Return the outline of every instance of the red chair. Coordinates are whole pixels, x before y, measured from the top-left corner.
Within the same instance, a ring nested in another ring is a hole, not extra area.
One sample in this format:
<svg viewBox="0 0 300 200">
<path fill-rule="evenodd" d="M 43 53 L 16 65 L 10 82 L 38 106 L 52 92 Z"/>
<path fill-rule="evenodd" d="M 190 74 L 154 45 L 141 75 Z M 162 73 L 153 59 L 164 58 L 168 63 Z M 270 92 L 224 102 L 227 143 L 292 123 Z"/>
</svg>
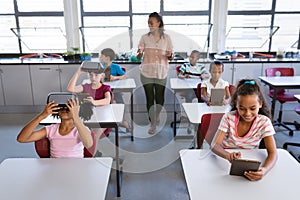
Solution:
<svg viewBox="0 0 300 200">
<path fill-rule="evenodd" d="M 40 158 L 50 158 L 50 142 L 48 138 L 44 138 L 37 141 L 35 141 L 35 149 Z M 90 149 L 84 148 L 84 157 L 93 157 L 93 153 L 95 152 L 96 144 L 96 137 L 94 133 L 91 133 L 93 138 L 93 145 Z"/>
<path fill-rule="evenodd" d="M 203 144 L 204 138 L 208 144 L 211 145 L 211 143 L 218 129 L 218 127 L 222 118 L 224 114 L 225 113 L 208 113 L 210 114 L 206 114 L 202 115 L 201 121 L 197 132 L 197 147 L 200 148 Z"/>
<path fill-rule="evenodd" d="M 293 130 L 289 127 L 286 125 L 295 125 L 295 123 L 289 122 L 283 122 L 282 120 L 283 108 L 283 104 L 287 102 L 293 102 L 298 100 L 295 98 L 293 93 L 290 93 L 283 89 L 279 89 L 281 90 L 277 90 L 276 99 L 280 104 L 280 108 L 278 118 L 273 124 L 275 126 L 281 126 L 288 130 L 289 130 L 289 135 L 292 136 L 293 136 Z M 267 68 L 265 71 L 266 76 L 294 76 L 294 69 L 292 68 Z M 271 87 L 269 90 L 269 97 L 273 98 L 274 91 Z"/>
</svg>

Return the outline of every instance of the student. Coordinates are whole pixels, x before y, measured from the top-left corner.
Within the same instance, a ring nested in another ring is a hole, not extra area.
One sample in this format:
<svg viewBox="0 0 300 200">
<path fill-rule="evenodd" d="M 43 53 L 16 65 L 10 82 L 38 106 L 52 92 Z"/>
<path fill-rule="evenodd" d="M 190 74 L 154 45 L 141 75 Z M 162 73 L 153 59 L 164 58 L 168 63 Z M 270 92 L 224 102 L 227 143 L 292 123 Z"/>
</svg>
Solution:
<svg viewBox="0 0 300 200">
<path fill-rule="evenodd" d="M 108 67 L 110 70 L 110 78 L 109 76 L 110 81 L 126 79 L 126 72 L 117 64 L 112 62 L 115 58 L 115 52 L 110 48 L 106 48 L 101 51 L 100 60 L 100 62 L 105 66 L 103 67 Z M 114 93 L 114 100 L 117 102 L 115 103 L 120 103 L 124 104 L 123 96 L 122 92 L 117 92 L 119 93 Z M 127 132 L 131 132 L 131 130 L 130 123 L 125 120 L 131 118 L 124 114 L 124 119 L 122 123 L 122 124 L 126 129 Z"/>
<path fill-rule="evenodd" d="M 110 69 L 110 78 L 109 76 L 110 81 L 117 80 L 121 80 L 126 78 L 126 72 L 117 64 L 112 62 L 115 58 L 115 52 L 110 48 L 106 48 L 101 51 L 100 60 L 100 61 L 104 66 L 105 67 L 109 67 Z"/>
<path fill-rule="evenodd" d="M 47 104 L 44 110 L 25 126 L 21 131 L 17 137 L 17 141 L 23 143 L 32 142 L 37 141 L 44 138 L 48 138 L 50 141 L 50 156 L 54 158 L 65 157 L 75 157 L 82 158 L 84 155 L 84 147 L 88 148 L 92 147 L 93 143 L 93 139 L 90 131 L 83 123 L 79 116 L 79 111 L 80 107 L 79 104 L 78 99 L 68 99 L 67 109 L 58 109 L 58 104 L 52 101 Z M 44 127 L 38 130 L 33 130 L 38 126 L 41 121 L 50 115 L 50 114 L 59 116 L 61 120 L 61 124 L 53 124 L 49 126 Z"/>
<path fill-rule="evenodd" d="M 201 99 L 205 102 L 210 106 L 211 104 L 211 89 L 214 88 L 224 88 L 225 90 L 225 97 L 223 103 L 224 105 L 229 104 L 230 99 L 229 84 L 227 81 L 225 81 L 221 78 L 224 70 L 224 65 L 222 62 L 218 61 L 215 61 L 210 64 L 210 66 L 209 71 L 211 75 L 211 78 L 205 81 L 201 84 Z"/>
<path fill-rule="evenodd" d="M 209 72 L 208 72 L 203 64 L 197 63 L 200 58 L 200 52 L 197 50 L 193 50 L 190 55 L 189 58 L 189 62 L 184 64 L 180 66 L 179 71 L 180 72 L 176 75 L 180 78 L 199 78 L 202 80 L 208 79 L 210 76 Z"/>
<path fill-rule="evenodd" d="M 67 88 L 69 92 L 80 93 L 88 93 L 90 96 L 83 100 L 89 102 L 94 106 L 96 106 L 107 105 L 111 103 L 111 90 L 109 85 L 106 85 L 102 83 L 102 82 L 104 78 L 104 73 L 100 74 L 99 74 L 92 72 L 88 72 L 90 80 L 90 83 L 88 83 L 76 85 L 76 83 L 81 74 L 86 73 L 87 72 L 82 71 L 80 66 L 71 79 L 69 83 Z M 107 128 L 95 128 L 91 130 L 96 134 L 96 138 L 99 139 L 106 129 Z"/>
<path fill-rule="evenodd" d="M 162 108 L 164 104 L 165 92 L 165 88 L 167 79 L 167 75 L 169 70 L 169 63 L 168 61 L 173 59 L 173 45 L 170 36 L 164 32 L 164 25 L 162 17 L 156 12 L 152 12 L 148 18 L 148 22 L 149 32 L 143 35 L 140 40 L 138 46 L 138 50 L 137 59 L 141 59 L 144 54 L 144 57 L 141 66 L 141 71 L 140 78 L 143 85 L 146 97 L 147 110 L 149 119 L 151 124 L 150 128 L 148 131 L 149 134 L 155 134 L 157 124 L 159 124 L 159 115 Z"/>
<path fill-rule="evenodd" d="M 234 159 L 238 159 L 242 157 L 241 153 L 238 151 L 230 153 L 224 149 L 249 149 L 258 148 L 261 140 L 263 139 L 268 155 L 262 167 L 261 166 L 257 172 L 252 171 L 246 172 L 244 174 L 248 179 L 253 181 L 262 179 L 271 169 L 275 165 L 277 158 L 276 144 L 273 136 L 275 132 L 274 128 L 270 119 L 270 111 L 265 98 L 264 93 L 256 80 L 244 79 L 238 82 L 237 88 L 232 98 L 231 104 L 232 108 L 231 112 L 225 114 L 222 119 L 215 137 L 212 144 L 212 151 L 230 162 Z"/>
<path fill-rule="evenodd" d="M 209 72 L 208 72 L 203 64 L 197 63 L 197 62 L 200 58 L 200 52 L 197 50 L 193 50 L 190 55 L 189 58 L 189 62 L 187 63 L 182 64 L 177 72 L 178 79 L 179 78 L 199 78 L 201 81 L 204 80 L 208 79 L 210 76 Z M 187 92 L 184 92 L 183 95 L 186 99 L 186 102 L 192 102 L 192 100 L 196 97 L 195 95 L 196 91 L 190 92 L 191 91 Z"/>
</svg>

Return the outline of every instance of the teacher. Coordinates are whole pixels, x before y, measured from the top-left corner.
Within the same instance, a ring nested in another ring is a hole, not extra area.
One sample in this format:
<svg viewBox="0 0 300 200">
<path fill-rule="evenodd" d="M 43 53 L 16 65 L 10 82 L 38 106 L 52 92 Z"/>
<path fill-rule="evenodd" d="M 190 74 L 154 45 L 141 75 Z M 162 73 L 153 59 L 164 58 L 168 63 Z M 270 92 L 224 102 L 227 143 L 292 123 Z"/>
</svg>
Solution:
<svg viewBox="0 0 300 200">
<path fill-rule="evenodd" d="M 164 32 L 164 24 L 161 16 L 156 12 L 154 12 L 149 15 L 148 22 L 149 32 L 143 35 L 139 41 L 137 58 L 141 59 L 144 54 L 144 57 L 141 66 L 141 71 L 140 78 L 146 95 L 147 107 L 148 114 L 151 125 L 148 134 L 155 134 L 156 130 L 156 126 L 160 123 L 159 116 L 160 112 L 164 103 L 164 96 L 167 77 L 169 66 L 168 60 L 172 60 L 174 55 L 173 54 L 173 45 L 170 36 Z"/>
</svg>

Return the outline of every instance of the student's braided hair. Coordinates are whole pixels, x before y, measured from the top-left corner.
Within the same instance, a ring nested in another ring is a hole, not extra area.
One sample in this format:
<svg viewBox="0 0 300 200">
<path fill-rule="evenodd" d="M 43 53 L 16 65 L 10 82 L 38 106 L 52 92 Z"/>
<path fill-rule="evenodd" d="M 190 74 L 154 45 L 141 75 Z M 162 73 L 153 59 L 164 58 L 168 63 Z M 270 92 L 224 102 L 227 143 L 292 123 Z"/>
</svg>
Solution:
<svg viewBox="0 0 300 200">
<path fill-rule="evenodd" d="M 271 115 L 270 110 L 268 104 L 264 95 L 264 91 L 263 90 L 255 79 L 243 79 L 239 81 L 236 87 L 236 89 L 231 99 L 231 110 L 237 110 L 237 106 L 236 108 L 237 102 L 237 97 L 240 96 L 244 96 L 248 95 L 257 94 L 259 98 L 260 103 L 262 103 L 262 107 L 260 108 L 258 113 L 266 116 L 270 118 L 271 120 Z"/>
</svg>

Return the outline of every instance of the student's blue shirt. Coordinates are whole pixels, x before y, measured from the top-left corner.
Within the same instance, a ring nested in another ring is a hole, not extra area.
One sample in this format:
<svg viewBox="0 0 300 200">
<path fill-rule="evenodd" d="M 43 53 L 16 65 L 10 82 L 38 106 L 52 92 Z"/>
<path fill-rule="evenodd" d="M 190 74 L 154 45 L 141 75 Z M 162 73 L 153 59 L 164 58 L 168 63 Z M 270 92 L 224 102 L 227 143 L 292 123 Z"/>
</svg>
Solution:
<svg viewBox="0 0 300 200">
<path fill-rule="evenodd" d="M 112 65 L 110 67 L 110 74 L 113 76 L 121 76 L 125 74 L 125 72 L 123 70 L 120 66 L 121 65 L 115 64 L 117 63 L 112 63 Z"/>
</svg>

